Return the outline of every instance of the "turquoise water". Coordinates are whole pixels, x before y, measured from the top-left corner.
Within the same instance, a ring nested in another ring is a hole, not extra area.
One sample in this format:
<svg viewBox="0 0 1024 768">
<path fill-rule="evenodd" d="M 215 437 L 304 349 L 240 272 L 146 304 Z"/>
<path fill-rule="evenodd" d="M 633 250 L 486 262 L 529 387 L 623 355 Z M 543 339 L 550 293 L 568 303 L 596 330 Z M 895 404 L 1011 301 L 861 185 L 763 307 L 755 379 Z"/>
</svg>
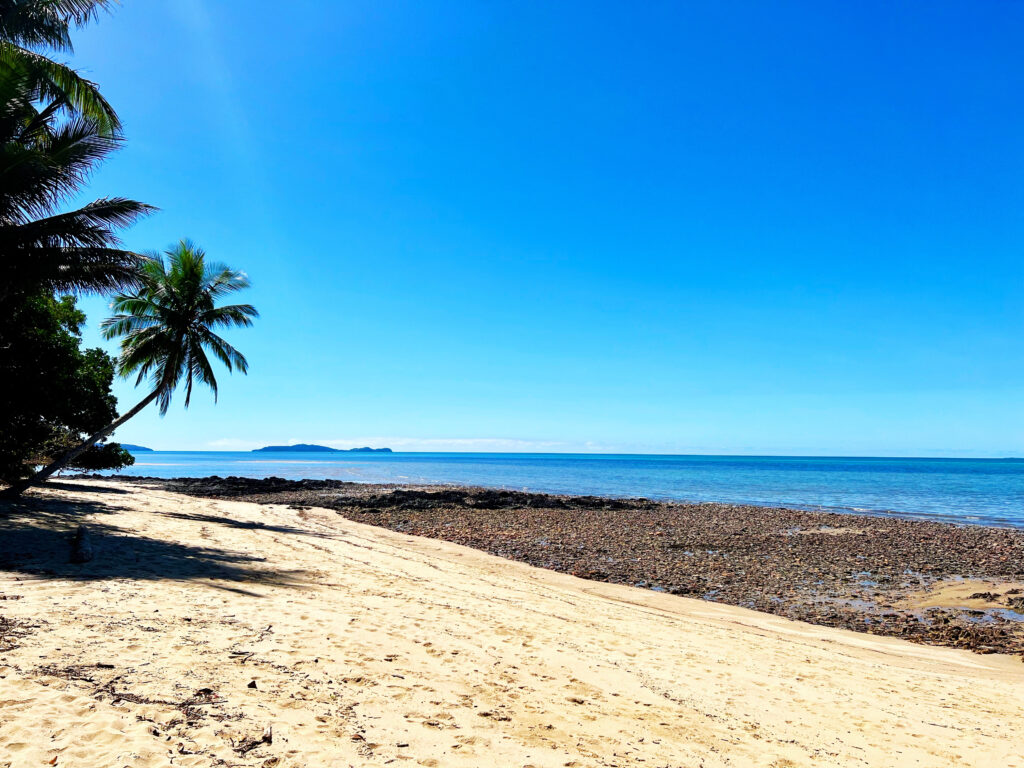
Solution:
<svg viewBox="0 0 1024 768">
<path fill-rule="evenodd" d="M 646 497 L 661 500 L 718 501 L 919 517 L 1024 528 L 1024 459 L 934 459 L 554 454 L 412 453 L 373 454 L 329 453 L 178 452 L 139 452 L 135 465 L 122 473 L 166 477 L 234 476 L 332 479 L 360 482 L 413 483 L 452 483 L 544 492 Z"/>
</svg>

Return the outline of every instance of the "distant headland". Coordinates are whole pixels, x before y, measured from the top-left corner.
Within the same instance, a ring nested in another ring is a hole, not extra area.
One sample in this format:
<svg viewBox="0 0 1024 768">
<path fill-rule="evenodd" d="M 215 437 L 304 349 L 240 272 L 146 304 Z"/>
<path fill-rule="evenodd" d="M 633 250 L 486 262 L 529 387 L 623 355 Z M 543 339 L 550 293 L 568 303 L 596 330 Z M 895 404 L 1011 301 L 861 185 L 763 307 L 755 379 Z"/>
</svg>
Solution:
<svg viewBox="0 0 1024 768">
<path fill-rule="evenodd" d="M 254 449 L 253 452 L 365 452 L 380 452 L 389 453 L 393 451 L 389 448 L 380 448 L 362 447 L 347 449 L 337 449 L 325 446 L 310 444 L 293 444 L 295 445 L 271 446 L 266 446 L 258 449 Z"/>
<path fill-rule="evenodd" d="M 130 452 L 152 452 L 153 449 L 146 447 L 132 444 L 124 443 L 120 443 L 121 447 Z"/>
</svg>

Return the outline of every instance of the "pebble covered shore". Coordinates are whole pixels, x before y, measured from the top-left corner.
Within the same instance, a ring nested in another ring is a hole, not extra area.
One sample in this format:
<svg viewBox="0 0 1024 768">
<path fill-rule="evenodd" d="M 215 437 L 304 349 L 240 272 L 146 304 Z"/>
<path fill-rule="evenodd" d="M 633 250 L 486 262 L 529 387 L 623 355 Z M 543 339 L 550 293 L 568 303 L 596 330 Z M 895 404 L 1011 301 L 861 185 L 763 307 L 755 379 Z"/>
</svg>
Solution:
<svg viewBox="0 0 1024 768">
<path fill-rule="evenodd" d="M 353 520 L 415 535 L 438 538 L 584 578 L 624 584 L 750 608 L 808 622 L 976 651 L 1024 654 L 1024 530 L 739 505 L 662 503 L 648 500 L 553 495 L 478 488 L 367 485 L 326 480 L 214 478 L 122 478 L 151 487 L 198 496 L 292 506 L 330 508 Z"/>
</svg>

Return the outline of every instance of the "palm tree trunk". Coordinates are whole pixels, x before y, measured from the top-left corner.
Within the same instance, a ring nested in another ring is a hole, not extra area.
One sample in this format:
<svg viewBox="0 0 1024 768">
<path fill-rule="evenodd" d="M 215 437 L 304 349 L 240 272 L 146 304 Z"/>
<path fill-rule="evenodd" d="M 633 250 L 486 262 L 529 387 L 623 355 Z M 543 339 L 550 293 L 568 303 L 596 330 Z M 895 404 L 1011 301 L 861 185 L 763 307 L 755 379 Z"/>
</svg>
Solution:
<svg viewBox="0 0 1024 768">
<path fill-rule="evenodd" d="M 79 455 L 112 433 L 119 427 L 141 411 L 157 397 L 159 389 L 152 392 L 138 404 L 106 427 L 95 433 L 83 442 L 43 468 L 30 478 L 14 484 L 5 491 L 3 495 L 10 497 L 17 497 L 29 487 L 42 483 L 54 473 L 65 467 Z"/>
</svg>

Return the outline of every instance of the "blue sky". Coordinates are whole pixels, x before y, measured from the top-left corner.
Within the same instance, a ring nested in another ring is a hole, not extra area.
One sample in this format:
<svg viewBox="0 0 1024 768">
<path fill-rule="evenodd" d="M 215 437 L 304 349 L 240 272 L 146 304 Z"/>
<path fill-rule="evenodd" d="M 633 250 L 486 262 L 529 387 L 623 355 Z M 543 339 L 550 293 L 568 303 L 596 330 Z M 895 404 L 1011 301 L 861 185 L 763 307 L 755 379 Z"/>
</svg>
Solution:
<svg viewBox="0 0 1024 768">
<path fill-rule="evenodd" d="M 230 337 L 251 359 L 249 377 L 222 377 L 220 404 L 200 394 L 186 412 L 178 401 L 163 420 L 153 407 L 120 430 L 117 438 L 162 449 L 240 449 L 281 442 L 389 445 L 395 449 L 1018 456 L 1024 453 L 1024 70 L 1019 54 L 1024 5 L 1016 3 L 764 2 L 575 3 L 511 2 L 226 2 L 125 0 L 119 11 L 77 34 L 75 64 L 99 82 L 127 125 L 127 146 L 94 177 L 91 194 L 124 194 L 160 206 L 161 212 L 125 234 L 129 247 L 152 250 L 191 236 L 213 256 L 250 273 L 260 322 Z M 91 342 L 106 302 L 88 299 Z M 123 382 L 116 391 L 125 408 L 144 394 Z"/>
</svg>

